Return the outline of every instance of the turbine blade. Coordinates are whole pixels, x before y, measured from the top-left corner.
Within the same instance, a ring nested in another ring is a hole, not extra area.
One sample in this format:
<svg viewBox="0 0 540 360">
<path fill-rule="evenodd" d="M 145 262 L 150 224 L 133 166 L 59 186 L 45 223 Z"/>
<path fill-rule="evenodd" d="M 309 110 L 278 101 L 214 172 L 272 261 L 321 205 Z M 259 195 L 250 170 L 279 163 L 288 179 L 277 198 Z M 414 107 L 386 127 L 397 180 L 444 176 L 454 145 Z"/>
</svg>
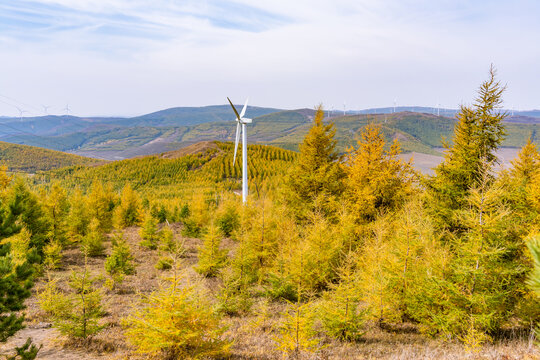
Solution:
<svg viewBox="0 0 540 360">
<path fill-rule="evenodd" d="M 236 115 L 238 120 L 240 120 L 241 117 L 240 116 L 236 109 L 229 98 L 227 97 L 228 100 Z"/>
<path fill-rule="evenodd" d="M 233 166 L 234 166 L 237 153 L 238 146 L 239 142 L 240 132 L 240 124 L 241 123 L 237 122 L 236 133 L 235 146 L 233 162 Z"/>
<path fill-rule="evenodd" d="M 247 98 L 244 106 L 241 112 L 240 117 L 240 118 L 244 117 L 246 111 L 249 98 Z"/>
</svg>

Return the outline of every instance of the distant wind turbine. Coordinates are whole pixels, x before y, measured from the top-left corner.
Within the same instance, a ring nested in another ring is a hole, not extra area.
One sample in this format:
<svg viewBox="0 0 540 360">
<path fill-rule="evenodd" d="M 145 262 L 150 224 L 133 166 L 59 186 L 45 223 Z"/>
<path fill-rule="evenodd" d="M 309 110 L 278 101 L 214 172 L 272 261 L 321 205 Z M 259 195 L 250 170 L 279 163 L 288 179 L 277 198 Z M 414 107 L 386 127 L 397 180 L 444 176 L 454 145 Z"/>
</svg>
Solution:
<svg viewBox="0 0 540 360">
<path fill-rule="evenodd" d="M 52 107 L 51 106 L 43 105 L 42 106 L 44 110 L 44 114 L 47 115 L 48 115 L 48 108 Z"/>
<path fill-rule="evenodd" d="M 69 109 L 69 104 L 66 104 L 66 106 L 63 110 L 65 111 L 66 115 L 70 115 L 69 114 L 71 111 L 70 107 Z"/>
<path fill-rule="evenodd" d="M 237 111 L 230 99 L 227 97 L 228 100 L 236 116 L 236 120 L 237 124 L 236 129 L 235 145 L 233 163 L 233 167 L 236 159 L 237 150 L 239 141 L 240 134 L 242 137 L 242 199 L 243 203 L 246 203 L 248 194 L 248 183 L 247 160 L 247 141 L 246 124 L 252 123 L 252 119 L 246 118 L 244 116 L 246 112 L 248 102 L 248 98 L 240 114 Z"/>
<path fill-rule="evenodd" d="M 19 117 L 21 122 L 22 122 L 23 114 L 29 112 L 25 110 L 24 110 L 19 107 L 16 107 L 19 112 Z"/>
</svg>

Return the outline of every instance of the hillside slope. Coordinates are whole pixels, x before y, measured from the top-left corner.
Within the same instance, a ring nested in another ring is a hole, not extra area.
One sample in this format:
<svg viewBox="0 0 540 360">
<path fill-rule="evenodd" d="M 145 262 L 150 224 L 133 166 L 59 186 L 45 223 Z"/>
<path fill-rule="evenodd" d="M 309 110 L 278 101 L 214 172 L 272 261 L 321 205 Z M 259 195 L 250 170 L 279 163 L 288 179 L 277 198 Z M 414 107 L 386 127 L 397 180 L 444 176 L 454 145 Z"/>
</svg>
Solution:
<svg viewBox="0 0 540 360">
<path fill-rule="evenodd" d="M 13 144 L 4 142 L 0 142 L 0 164 L 7 166 L 9 171 L 16 171 L 33 172 L 43 170 L 49 170 L 64 167 L 78 165 L 84 165 L 88 166 L 97 164 L 103 162 L 99 160 L 61 152 L 32 146 Z"/>
<path fill-rule="evenodd" d="M 37 183 L 60 181 L 67 187 L 88 187 L 95 179 L 118 189 L 122 188 L 127 182 L 153 199 L 168 199 L 174 197 L 180 197 L 191 196 L 197 190 L 205 191 L 209 189 L 235 190 L 240 189 L 241 165 L 239 158 L 233 165 L 233 143 L 214 142 L 198 143 L 186 148 L 165 153 L 105 163 L 98 166 L 75 166 L 54 170 L 36 175 L 34 179 Z M 277 186 L 296 157 L 297 153 L 272 146 L 256 145 L 249 145 L 249 156 L 248 161 L 250 188 L 257 189 L 263 186 L 270 187 Z"/>
</svg>

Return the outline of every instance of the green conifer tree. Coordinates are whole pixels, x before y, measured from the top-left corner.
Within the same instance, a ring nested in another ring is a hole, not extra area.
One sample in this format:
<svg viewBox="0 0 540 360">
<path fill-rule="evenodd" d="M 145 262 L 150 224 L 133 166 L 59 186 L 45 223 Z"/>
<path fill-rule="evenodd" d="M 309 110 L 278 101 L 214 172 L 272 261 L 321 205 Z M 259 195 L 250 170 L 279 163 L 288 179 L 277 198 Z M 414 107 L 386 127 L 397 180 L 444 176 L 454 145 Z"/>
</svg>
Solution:
<svg viewBox="0 0 540 360">
<path fill-rule="evenodd" d="M 90 222 L 90 212 L 88 208 L 86 200 L 82 193 L 80 189 L 76 189 L 70 198 L 70 210 L 67 221 L 68 227 L 68 232 L 70 237 L 72 241 L 76 242 L 81 240 L 83 236 L 85 236 L 88 230 L 88 226 Z"/>
<path fill-rule="evenodd" d="M 332 215 L 334 208 L 333 201 L 340 196 L 343 190 L 343 183 L 344 173 L 339 163 L 340 157 L 336 149 L 337 142 L 334 138 L 336 131 L 333 123 L 323 124 L 324 111 L 321 104 L 317 109 L 314 117 L 313 124 L 300 146 L 300 154 L 286 181 L 286 199 L 296 215 L 300 219 L 305 219 L 311 211 L 319 211 L 326 215 Z"/>
<path fill-rule="evenodd" d="M 44 209 L 50 225 L 50 229 L 48 235 L 49 241 L 61 244 L 65 244 L 67 231 L 67 218 L 69 210 L 69 204 L 66 192 L 59 184 L 54 183 L 46 199 Z"/>
<path fill-rule="evenodd" d="M 478 96 L 472 107 L 462 105 L 457 117 L 452 145 L 445 144 L 446 150 L 443 162 L 435 168 L 435 174 L 426 182 L 427 190 L 426 202 L 438 226 L 451 231 L 461 230 L 456 222 L 455 212 L 466 206 L 469 190 L 476 185 L 481 176 L 483 164 L 483 159 L 489 163 L 498 161 L 495 152 L 505 137 L 505 130 L 502 122 L 507 114 L 500 111 L 502 102 L 502 95 L 505 89 L 496 79 L 496 71 L 492 65 L 487 82 L 483 82 L 478 91 Z"/>
<path fill-rule="evenodd" d="M 121 228 L 132 226 L 140 225 L 143 219 L 142 204 L 138 196 L 128 183 L 122 191 L 120 203 L 116 208 L 114 214 L 114 222 L 116 227 Z"/>
<path fill-rule="evenodd" d="M 199 249 L 199 259 L 197 267 L 194 269 L 199 273 L 208 277 L 215 277 L 226 264 L 228 250 L 220 248 L 221 242 L 221 235 L 217 227 L 212 224 L 207 230 L 207 231 L 203 238 L 203 244 Z"/>
</svg>

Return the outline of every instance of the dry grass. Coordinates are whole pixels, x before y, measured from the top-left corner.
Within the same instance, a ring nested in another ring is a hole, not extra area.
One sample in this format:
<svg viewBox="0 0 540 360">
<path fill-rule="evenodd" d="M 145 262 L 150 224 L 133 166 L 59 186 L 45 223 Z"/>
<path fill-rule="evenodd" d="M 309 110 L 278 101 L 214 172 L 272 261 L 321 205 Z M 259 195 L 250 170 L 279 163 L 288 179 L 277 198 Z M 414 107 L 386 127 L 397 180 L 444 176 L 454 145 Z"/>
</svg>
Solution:
<svg viewBox="0 0 540 360">
<path fill-rule="evenodd" d="M 34 296 L 27 301 L 27 328 L 21 331 L 0 349 L 0 354 L 24 342 L 27 337 L 32 337 L 37 344 L 44 344 L 39 354 L 38 359 L 138 359 L 143 357 L 136 355 L 126 342 L 122 327 L 122 319 L 129 313 L 141 294 L 146 294 L 156 289 L 164 272 L 158 270 L 154 267 L 160 256 L 159 251 L 152 251 L 138 245 L 140 239 L 137 228 L 127 228 L 125 234 L 135 258 L 137 273 L 127 277 L 115 291 L 104 288 L 104 301 L 107 312 L 103 322 L 108 324 L 107 328 L 89 341 L 71 341 L 61 336 L 50 325 L 39 309 L 35 294 L 43 288 L 46 279 L 40 279 L 34 289 Z M 316 353 L 302 355 L 302 359 L 475 359 L 509 360 L 514 359 L 540 359 L 540 350 L 524 335 L 518 334 L 485 346 L 476 352 L 466 351 L 462 344 L 427 338 L 417 333 L 413 325 L 406 325 L 384 331 L 375 326 L 370 327 L 361 342 L 351 344 L 328 340 L 321 344 L 321 350 Z M 273 330 L 279 322 L 286 305 L 279 303 L 268 303 L 260 297 L 256 301 L 253 314 L 246 317 L 230 317 L 225 319 L 229 326 L 226 336 L 234 342 L 230 359 L 262 360 L 283 359 L 282 354 L 275 350 L 273 338 L 276 334 Z M 60 279 L 60 286 L 67 286 L 66 282 L 72 270 L 80 270 L 84 265 L 83 256 L 76 245 L 65 251 L 61 269 L 56 270 L 49 275 Z M 197 277 L 192 267 L 197 263 L 197 248 L 202 242 L 198 239 L 185 239 L 186 254 L 182 264 L 189 276 Z M 95 276 L 101 276 L 101 283 L 105 282 L 104 267 L 105 257 L 89 258 L 88 264 L 90 272 Z M 217 293 L 219 286 L 219 281 L 215 279 L 203 279 L 211 293 Z M 172 228 L 176 236 L 180 236 L 180 226 L 173 223 Z M 227 238 L 223 243 L 227 248 L 232 248 L 235 244 Z M 107 252 L 110 252 L 110 243 L 107 243 Z"/>
</svg>

